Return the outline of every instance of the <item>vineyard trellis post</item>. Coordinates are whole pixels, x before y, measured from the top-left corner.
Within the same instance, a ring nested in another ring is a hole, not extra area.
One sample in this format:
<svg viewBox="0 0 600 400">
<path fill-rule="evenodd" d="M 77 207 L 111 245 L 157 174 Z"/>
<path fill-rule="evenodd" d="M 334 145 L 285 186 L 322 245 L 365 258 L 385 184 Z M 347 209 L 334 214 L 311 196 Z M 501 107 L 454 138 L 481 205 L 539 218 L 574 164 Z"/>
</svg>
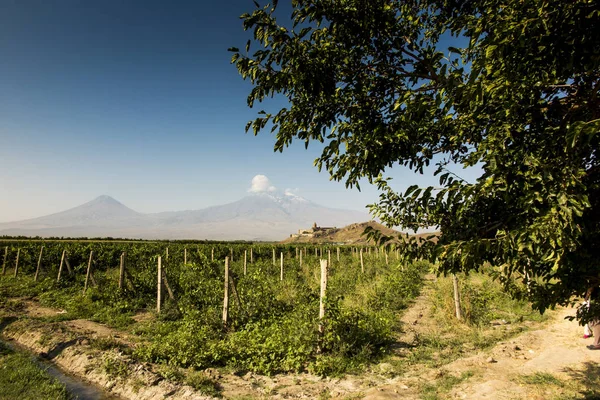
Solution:
<svg viewBox="0 0 600 400">
<path fill-rule="evenodd" d="M 299 255 L 299 266 L 302 267 L 302 248 Z"/>
<path fill-rule="evenodd" d="M 327 250 L 328 256 L 328 264 L 331 265 L 331 253 L 330 249 Z"/>
<path fill-rule="evenodd" d="M 211 248 L 211 261 L 214 261 L 214 248 L 215 247 Z"/>
<path fill-rule="evenodd" d="M 121 255 L 120 259 L 120 263 L 119 282 L 119 290 L 123 290 L 124 285 L 125 267 L 125 260 L 126 254 L 124 251 Z"/>
<path fill-rule="evenodd" d="M 275 248 L 273 248 L 272 251 L 272 259 L 273 257 L 272 263 L 274 267 L 276 264 L 276 257 Z"/>
<path fill-rule="evenodd" d="M 251 246 L 250 251 L 250 263 L 253 263 L 253 249 Z"/>
<path fill-rule="evenodd" d="M 319 315 L 319 324 L 318 328 L 319 334 L 322 337 L 324 333 L 324 327 L 323 323 L 325 318 L 326 308 L 326 298 L 327 282 L 328 268 L 328 264 L 327 260 L 320 259 L 320 264 L 321 269 L 320 290 Z M 317 352 L 321 352 L 320 344 L 317 349 Z"/>
<path fill-rule="evenodd" d="M 341 248 L 337 247 L 337 260 L 339 263 L 340 259 L 340 249 Z"/>
<path fill-rule="evenodd" d="M 187 265 L 187 248 L 184 248 L 184 265 Z"/>
<path fill-rule="evenodd" d="M 157 277 L 157 309 L 156 307 L 157 313 L 161 313 L 162 293 L 162 260 L 161 256 L 158 256 L 158 258 L 157 263 L 158 261 L 157 270 L 158 270 Z"/>
<path fill-rule="evenodd" d="M 459 289 L 458 284 L 458 280 L 456 274 L 452 274 L 453 287 L 454 291 L 454 295 L 455 309 L 456 317 L 458 320 L 462 320 L 462 313 L 460 299 Z"/>
<path fill-rule="evenodd" d="M 37 265 L 36 270 L 34 277 L 34 281 L 37 282 L 41 266 L 42 257 L 44 248 L 43 244 L 41 247 Z"/>
<path fill-rule="evenodd" d="M 8 254 L 8 246 L 6 246 L 5 249 L 3 262 L 2 275 L 5 275 L 6 265 L 7 258 Z"/>
<path fill-rule="evenodd" d="M 228 319 L 229 297 L 229 261 L 230 263 L 229 257 L 226 257 L 225 260 L 224 283 L 224 289 L 223 310 L 222 319 L 224 327 L 228 326 L 227 325 Z"/>
<path fill-rule="evenodd" d="M 280 252 L 280 280 L 283 281 L 284 267 L 284 253 L 282 252 Z"/>
<path fill-rule="evenodd" d="M 91 272 L 91 268 L 93 255 L 93 251 L 90 251 L 90 252 L 87 269 L 86 274 L 85 282 L 84 285 L 83 294 L 85 295 L 87 289 L 90 276 Z"/>
<path fill-rule="evenodd" d="M 64 262 L 66 253 L 66 250 L 63 250 L 61 258 L 61 261 L 59 267 L 57 279 L 57 282 L 61 281 L 60 280 L 61 275 Z"/>
<path fill-rule="evenodd" d="M 15 262 L 14 276 L 16 279 L 18 272 L 18 266 L 19 262 L 20 248 L 18 248 L 17 253 L 16 259 Z"/>
<path fill-rule="evenodd" d="M 67 267 L 68 272 L 72 275 L 73 273 L 73 271 L 70 265 L 70 263 L 68 259 L 68 252 L 65 251 L 65 264 Z"/>
<path fill-rule="evenodd" d="M 243 266 L 244 276 L 246 276 L 247 272 L 247 250 L 245 250 L 244 253 L 244 261 Z"/>
<path fill-rule="evenodd" d="M 175 299 L 174 294 L 169 284 L 165 271 L 170 264 L 169 263 L 169 249 L 167 246 L 165 255 L 166 257 L 165 262 L 165 266 L 160 270 L 162 270 L 161 275 L 161 281 L 164 286 L 167 290 L 170 299 L 173 300 Z"/>
<path fill-rule="evenodd" d="M 361 267 L 361 271 L 364 275 L 364 269 L 363 254 L 363 250 L 361 247 L 360 252 L 360 261 Z"/>
</svg>

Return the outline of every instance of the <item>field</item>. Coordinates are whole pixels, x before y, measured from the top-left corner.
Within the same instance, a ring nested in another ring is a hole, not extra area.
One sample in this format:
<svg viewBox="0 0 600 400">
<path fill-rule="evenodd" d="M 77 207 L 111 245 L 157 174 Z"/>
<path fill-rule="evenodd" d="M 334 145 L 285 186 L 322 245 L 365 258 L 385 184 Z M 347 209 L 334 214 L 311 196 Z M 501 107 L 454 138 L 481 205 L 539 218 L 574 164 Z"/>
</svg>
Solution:
<svg viewBox="0 0 600 400">
<path fill-rule="evenodd" d="M 413 370 L 436 369 L 463 356 L 465 348 L 474 353 L 543 322 L 526 303 L 510 299 L 485 273 L 461 278 L 463 309 L 466 320 L 460 323 L 453 319 L 452 285 L 448 279 L 432 279 L 433 266 L 426 262 L 400 263 L 395 253 L 373 248 L 301 244 L 156 242 L 110 241 L 53 241 L 13 240 L 0 243 L 0 261 L 4 261 L 0 284 L 1 328 L 5 337 L 16 340 L 66 369 L 80 364 L 80 374 L 114 392 L 130 398 L 160 398 L 159 394 L 187 393 L 230 398 L 250 398 L 265 396 L 297 397 L 300 393 L 327 398 L 336 387 L 330 383 L 349 380 L 360 386 L 341 390 L 339 395 L 360 397 L 367 387 Z M 473 375 L 468 371 L 441 385 L 419 384 L 413 387 L 419 397 L 437 398 Z M 328 260 L 326 292 L 322 298 L 322 272 L 320 260 Z M 162 272 L 161 299 L 158 303 L 159 259 Z M 414 311 L 430 300 L 434 306 Z M 489 325 L 503 320 L 501 330 Z M 406 327 L 420 322 L 417 330 Z"/>
</svg>

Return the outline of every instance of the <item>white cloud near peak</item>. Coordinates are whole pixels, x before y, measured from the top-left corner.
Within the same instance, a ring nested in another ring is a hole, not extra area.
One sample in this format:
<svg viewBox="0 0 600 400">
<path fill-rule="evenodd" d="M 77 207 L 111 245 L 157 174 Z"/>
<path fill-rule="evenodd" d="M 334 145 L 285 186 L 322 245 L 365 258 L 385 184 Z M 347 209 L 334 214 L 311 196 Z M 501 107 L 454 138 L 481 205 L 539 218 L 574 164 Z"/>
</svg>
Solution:
<svg viewBox="0 0 600 400">
<path fill-rule="evenodd" d="M 271 183 L 268 177 L 264 175 L 259 175 L 254 176 L 251 182 L 251 187 L 247 191 L 255 193 L 268 192 L 273 192 L 277 190 Z"/>
</svg>

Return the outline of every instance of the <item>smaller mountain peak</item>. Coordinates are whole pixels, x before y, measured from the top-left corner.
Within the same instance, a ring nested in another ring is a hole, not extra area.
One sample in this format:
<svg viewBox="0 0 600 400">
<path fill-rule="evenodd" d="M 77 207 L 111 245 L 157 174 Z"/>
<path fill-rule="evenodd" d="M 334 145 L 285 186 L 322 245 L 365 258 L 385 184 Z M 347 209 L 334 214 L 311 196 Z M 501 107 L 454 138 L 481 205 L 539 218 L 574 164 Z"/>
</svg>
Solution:
<svg viewBox="0 0 600 400">
<path fill-rule="evenodd" d="M 296 194 L 290 191 L 285 191 L 284 193 L 284 197 L 288 199 L 306 202 L 308 202 L 308 200 L 303 197 Z"/>
<path fill-rule="evenodd" d="M 112 197 L 108 195 L 101 195 L 92 200 L 93 203 L 117 204 L 121 204 L 121 203 Z"/>
</svg>

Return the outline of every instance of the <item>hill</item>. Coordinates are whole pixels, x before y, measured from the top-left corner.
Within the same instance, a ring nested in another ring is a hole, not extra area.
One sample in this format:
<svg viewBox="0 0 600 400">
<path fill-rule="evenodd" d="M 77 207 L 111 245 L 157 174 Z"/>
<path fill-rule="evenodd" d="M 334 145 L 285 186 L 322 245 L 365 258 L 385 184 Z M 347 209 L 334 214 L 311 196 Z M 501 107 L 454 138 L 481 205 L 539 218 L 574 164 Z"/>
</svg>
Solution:
<svg viewBox="0 0 600 400">
<path fill-rule="evenodd" d="M 288 238 L 282 241 L 282 243 L 333 243 L 356 244 L 367 244 L 367 238 L 361 235 L 368 226 L 381 231 L 386 235 L 397 235 L 401 233 L 374 221 L 367 221 L 369 222 L 355 223 L 339 228 L 318 228 L 312 233 L 310 228 L 306 230 L 307 234 L 303 235 L 294 234 Z"/>
</svg>

